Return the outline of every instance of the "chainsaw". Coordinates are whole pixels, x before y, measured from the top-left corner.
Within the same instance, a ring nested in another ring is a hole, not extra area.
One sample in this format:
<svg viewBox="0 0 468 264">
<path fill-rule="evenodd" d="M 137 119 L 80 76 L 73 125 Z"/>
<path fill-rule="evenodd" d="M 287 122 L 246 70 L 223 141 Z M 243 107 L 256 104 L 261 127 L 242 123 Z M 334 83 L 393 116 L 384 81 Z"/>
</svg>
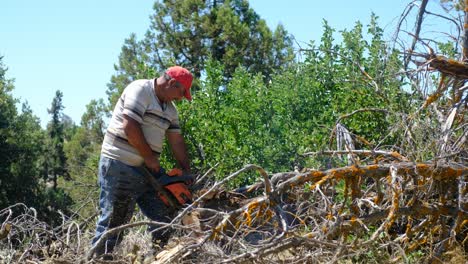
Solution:
<svg viewBox="0 0 468 264">
<path fill-rule="evenodd" d="M 188 187 L 195 181 L 192 175 L 184 175 L 182 170 L 175 168 L 166 173 L 166 172 L 162 167 L 158 173 L 152 173 L 147 167 L 140 167 L 141 172 L 142 172 L 155 190 L 165 205 L 176 209 L 190 202 L 192 198 L 192 195 Z"/>
</svg>

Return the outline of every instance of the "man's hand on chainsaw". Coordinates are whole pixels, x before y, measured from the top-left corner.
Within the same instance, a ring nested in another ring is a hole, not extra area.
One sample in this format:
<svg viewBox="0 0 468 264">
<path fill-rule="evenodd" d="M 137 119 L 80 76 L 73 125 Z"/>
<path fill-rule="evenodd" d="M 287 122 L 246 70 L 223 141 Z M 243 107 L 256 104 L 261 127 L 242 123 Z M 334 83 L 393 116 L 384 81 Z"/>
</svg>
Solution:
<svg viewBox="0 0 468 264">
<path fill-rule="evenodd" d="M 181 169 L 177 168 L 172 168 L 167 174 L 167 175 L 172 177 L 175 176 L 183 176 L 185 179 L 184 183 L 188 185 L 189 186 L 193 184 L 194 183 L 194 179 L 193 175 L 189 174 L 184 174 L 184 173 Z"/>
<path fill-rule="evenodd" d="M 168 172 L 166 173 L 170 176 L 181 176 L 183 175 L 183 171 L 181 169 L 177 168 L 174 168 L 172 169 Z"/>
<path fill-rule="evenodd" d="M 147 168 L 153 173 L 158 173 L 160 170 L 161 169 L 159 159 L 155 158 L 152 154 L 151 156 L 144 159 L 144 162 Z"/>
<path fill-rule="evenodd" d="M 189 189 L 189 186 L 194 183 L 194 179 L 192 175 L 184 175 L 183 171 L 177 168 L 175 168 L 164 174 L 164 170 L 160 170 L 163 172 L 158 179 L 159 181 L 168 192 L 176 198 L 177 202 L 181 205 L 185 204 L 190 202 L 192 198 L 192 195 Z M 168 205 L 166 198 L 162 196 L 160 196 L 163 202 Z"/>
</svg>

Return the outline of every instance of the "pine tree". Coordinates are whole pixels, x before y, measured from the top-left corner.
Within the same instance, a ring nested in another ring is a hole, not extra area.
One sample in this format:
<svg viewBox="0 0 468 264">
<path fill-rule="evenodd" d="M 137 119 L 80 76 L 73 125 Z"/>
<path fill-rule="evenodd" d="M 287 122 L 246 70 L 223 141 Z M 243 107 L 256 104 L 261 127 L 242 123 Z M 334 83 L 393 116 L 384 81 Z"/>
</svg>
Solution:
<svg viewBox="0 0 468 264">
<path fill-rule="evenodd" d="M 57 186 L 57 178 L 60 176 L 68 177 L 68 174 L 66 166 L 66 157 L 64 151 L 64 125 L 62 119 L 63 115 L 62 111 L 64 108 L 62 101 L 63 94 L 61 91 L 57 90 L 50 109 L 48 109 L 48 113 L 52 115 L 52 119 L 48 125 L 48 130 L 50 142 L 49 149 L 48 169 L 48 173 L 49 181 L 52 181 L 54 190 Z"/>
<path fill-rule="evenodd" d="M 195 80 L 192 89 L 196 90 L 200 86 L 197 82 L 204 72 L 206 63 L 208 59 L 221 62 L 224 66 L 223 78 L 226 82 L 232 77 L 237 67 L 242 66 L 250 73 L 262 75 L 266 82 L 274 72 L 286 68 L 293 62 L 294 56 L 291 37 L 281 24 L 273 32 L 266 23 L 249 5 L 248 0 L 219 0 L 215 1 L 187 0 L 164 0 L 155 3 L 150 27 L 142 41 L 137 41 L 133 34 L 126 40 L 119 58 L 119 65 L 115 66 L 117 72 L 112 78 L 107 90 L 111 109 L 126 85 L 133 80 L 139 78 L 153 78 L 157 73 L 175 64 L 185 66 L 194 73 Z"/>
</svg>

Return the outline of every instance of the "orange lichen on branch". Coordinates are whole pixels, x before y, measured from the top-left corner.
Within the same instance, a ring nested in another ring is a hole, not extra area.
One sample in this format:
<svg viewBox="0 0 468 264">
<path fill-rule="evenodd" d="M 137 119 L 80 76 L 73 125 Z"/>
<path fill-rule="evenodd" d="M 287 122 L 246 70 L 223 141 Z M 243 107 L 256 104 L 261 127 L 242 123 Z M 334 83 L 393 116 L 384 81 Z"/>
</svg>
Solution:
<svg viewBox="0 0 468 264">
<path fill-rule="evenodd" d="M 270 221 L 273 217 L 274 213 L 271 209 L 267 209 L 264 213 L 264 222 L 266 222 Z M 299 221 L 303 222 L 302 220 Z"/>
<path fill-rule="evenodd" d="M 361 169 L 363 170 L 368 170 L 370 171 L 379 169 L 379 165 L 375 164 L 371 165 L 369 165 L 364 167 L 364 168 Z"/>
<path fill-rule="evenodd" d="M 250 203 L 247 206 L 247 211 L 251 212 L 255 209 L 260 206 L 260 205 L 259 201 L 254 201 Z"/>
<path fill-rule="evenodd" d="M 258 211 L 255 213 L 256 217 L 262 217 L 260 218 L 265 219 L 265 215 L 267 218 L 272 215 L 272 212 L 270 208 L 268 203 L 261 203 L 259 207 L 258 206 Z"/>
<path fill-rule="evenodd" d="M 412 231 L 411 233 L 413 223 L 413 219 L 412 217 L 408 217 L 408 221 L 406 225 L 406 227 L 405 234 L 407 238 L 410 238 L 412 235 Z"/>
<path fill-rule="evenodd" d="M 455 229 L 456 232 L 460 232 L 460 231 L 464 226 L 468 224 L 468 219 L 464 219 L 463 221 L 458 220 Z M 467 216 L 462 212 L 458 212 L 458 219 L 460 219 L 467 218 L 468 216 Z"/>
<path fill-rule="evenodd" d="M 443 73 L 456 77 L 460 79 L 468 79 L 468 64 L 455 60 L 451 59 L 448 59 L 442 56 L 431 55 L 430 57 L 429 55 L 430 60 L 429 61 L 430 66 L 440 72 Z"/>
<path fill-rule="evenodd" d="M 387 218 L 386 229 L 388 230 L 392 226 L 398 215 L 397 214 L 399 207 L 398 197 L 400 197 L 396 194 L 394 194 L 394 199 L 392 199 L 392 203 L 389 214 Z"/>
<path fill-rule="evenodd" d="M 417 248 L 420 246 L 424 245 L 427 241 L 427 238 L 425 237 L 423 238 L 418 240 L 411 244 L 406 251 L 408 252 L 406 253 L 410 253 L 412 252 Z"/>
<path fill-rule="evenodd" d="M 393 151 L 389 154 L 393 157 L 399 160 L 405 161 L 409 161 L 408 160 L 407 158 L 403 156 L 399 153 L 395 151 Z"/>
<path fill-rule="evenodd" d="M 245 211 L 243 214 L 244 222 L 247 226 L 250 226 L 252 221 L 251 213 L 249 211 Z M 241 224 L 241 223 L 239 220 L 236 224 L 236 228 L 239 228 Z"/>
<path fill-rule="evenodd" d="M 442 94 L 443 93 L 437 92 L 436 92 L 432 94 L 428 96 L 428 97 L 424 103 L 422 107 L 423 108 L 425 108 L 434 102 L 438 99 L 439 99 Z"/>
<path fill-rule="evenodd" d="M 451 178 L 458 178 L 465 173 L 468 173 L 468 168 L 463 169 L 459 168 L 455 169 L 455 168 L 448 167 L 445 169 L 446 173 L 444 175 Z"/>
<path fill-rule="evenodd" d="M 363 172 L 363 170 L 359 167 L 354 165 L 352 166 L 351 167 L 351 172 L 353 176 L 358 176 L 362 174 Z"/>
<path fill-rule="evenodd" d="M 361 178 L 371 177 L 377 180 L 381 178 L 389 176 L 389 172 L 390 164 L 375 164 L 364 166 L 351 166 L 327 170 L 325 171 L 313 170 L 303 174 L 297 175 L 279 184 L 274 192 L 280 193 L 309 182 L 313 184 L 311 188 L 315 188 L 329 179 L 351 181 L 346 184 L 347 189 L 344 193 L 345 197 L 350 193 L 356 197 L 360 196 L 360 191 L 359 183 Z M 398 170 L 400 174 L 406 177 L 409 176 L 415 177 L 415 184 L 419 185 L 418 189 L 421 190 L 427 182 L 432 179 L 441 180 L 448 180 L 457 179 L 464 175 L 468 174 L 468 168 L 455 164 L 451 164 L 439 163 L 441 164 L 427 163 L 398 162 L 400 163 L 392 163 Z M 353 188 L 350 184 L 354 179 L 358 181 L 352 184 L 357 188 Z M 388 184 L 391 184 L 391 177 L 388 177 Z"/>
<path fill-rule="evenodd" d="M 421 176 L 426 177 L 431 177 L 433 174 L 434 168 L 432 164 L 431 165 L 425 164 L 419 163 L 421 164 L 416 164 L 415 169 L 416 173 Z"/>
<path fill-rule="evenodd" d="M 440 225 L 435 225 L 437 226 L 433 226 L 430 232 L 430 233 L 434 235 L 440 232 L 442 228 L 441 227 Z"/>
<path fill-rule="evenodd" d="M 330 175 L 323 177 L 323 178 L 314 184 L 310 186 L 310 190 L 313 190 L 322 184 L 326 181 L 330 179 L 331 177 L 331 175 Z"/>
<path fill-rule="evenodd" d="M 243 210 L 241 214 L 241 220 L 236 222 L 236 230 L 242 226 L 240 225 L 250 226 L 258 224 L 263 224 L 267 223 L 272 219 L 275 212 L 271 209 L 272 201 L 267 199 L 266 200 L 262 199 L 263 200 L 256 200 L 245 205 Z M 257 220 L 260 220 L 260 222 L 253 223 Z"/>
<path fill-rule="evenodd" d="M 216 240 L 220 237 L 220 233 L 224 231 L 227 225 L 227 221 L 222 221 L 221 223 L 214 228 L 210 237 L 211 240 Z"/>
<path fill-rule="evenodd" d="M 325 233 L 328 231 L 328 227 L 324 225 L 322 227 L 322 232 Z"/>
<path fill-rule="evenodd" d="M 314 181 L 319 179 L 325 176 L 327 174 L 321 171 L 313 171 L 311 172 L 306 176 L 309 177 Z"/>
<path fill-rule="evenodd" d="M 319 181 L 328 174 L 322 171 L 315 171 L 317 170 L 309 172 L 305 175 L 299 175 L 294 178 L 295 179 L 294 182 L 296 184 L 289 187 L 294 187 L 295 185 L 299 185 L 308 182 L 314 182 Z"/>
<path fill-rule="evenodd" d="M 382 192 L 378 192 L 376 196 L 374 198 L 374 202 L 377 206 L 378 205 L 382 202 L 384 195 Z"/>
<path fill-rule="evenodd" d="M 331 169 L 327 171 L 327 175 L 328 174 L 333 178 L 337 180 L 340 180 L 345 178 L 346 171 L 343 169 Z"/>
<path fill-rule="evenodd" d="M 444 180 L 458 178 L 462 175 L 466 173 L 468 173 L 468 168 L 456 168 L 448 166 L 444 166 L 436 167 L 435 168 L 433 164 L 428 164 L 418 163 L 420 164 L 416 164 L 416 166 L 415 170 L 418 175 L 425 177 L 433 178 L 439 180 Z"/>
</svg>

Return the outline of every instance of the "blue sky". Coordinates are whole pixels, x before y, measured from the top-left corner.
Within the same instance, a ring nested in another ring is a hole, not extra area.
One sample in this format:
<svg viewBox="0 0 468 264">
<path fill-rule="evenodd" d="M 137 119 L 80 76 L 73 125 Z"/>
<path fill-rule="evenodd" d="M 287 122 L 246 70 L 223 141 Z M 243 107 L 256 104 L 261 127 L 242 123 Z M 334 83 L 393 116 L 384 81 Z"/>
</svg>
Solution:
<svg viewBox="0 0 468 264">
<path fill-rule="evenodd" d="M 125 39 L 132 33 L 136 33 L 139 40 L 150 25 L 149 17 L 152 12 L 153 0 L 83 0 L 79 1 L 45 0 L 41 1 L 27 0 L 3 0 L 0 21 L 0 56 L 4 56 L 3 63 L 8 67 L 7 78 L 15 78 L 15 88 L 12 94 L 22 102 L 27 101 L 33 111 L 40 119 L 43 127 L 51 119 L 47 112 L 57 89 L 63 92 L 64 113 L 71 117 L 75 123 L 79 123 L 86 106 L 92 99 L 104 98 L 107 102 L 105 91 L 111 76 L 114 72 L 113 65 L 117 63 L 121 48 Z M 352 28 L 355 22 L 359 20 L 365 25 L 369 22 L 371 11 L 380 17 L 380 26 L 385 29 L 385 38 L 390 39 L 395 30 L 396 22 L 410 0 L 349 0 L 345 1 L 301 0 L 276 1 L 268 0 L 251 0 L 249 5 L 273 28 L 281 22 L 289 32 L 294 35 L 299 44 L 303 47 L 311 40 L 319 41 L 322 33 L 322 20 L 326 19 L 332 27 L 339 30 Z"/>
</svg>

